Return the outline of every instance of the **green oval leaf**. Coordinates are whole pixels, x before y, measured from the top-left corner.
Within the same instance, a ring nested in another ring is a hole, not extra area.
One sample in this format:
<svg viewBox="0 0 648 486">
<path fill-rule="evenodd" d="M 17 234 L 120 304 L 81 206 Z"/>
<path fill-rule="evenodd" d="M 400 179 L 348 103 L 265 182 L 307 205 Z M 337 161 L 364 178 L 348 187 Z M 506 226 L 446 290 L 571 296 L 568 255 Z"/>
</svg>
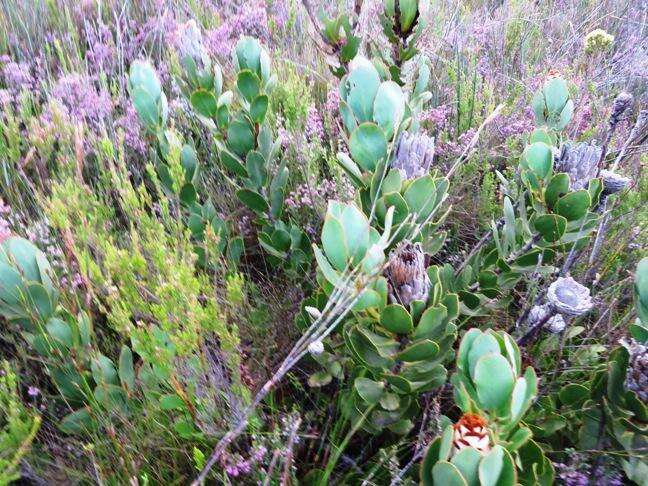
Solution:
<svg viewBox="0 0 648 486">
<path fill-rule="evenodd" d="M 546 215 L 541 215 L 536 218 L 534 223 L 534 227 L 547 242 L 554 242 L 559 240 L 563 235 L 565 231 L 567 223 L 567 219 L 562 216 L 554 214 L 544 214 Z"/>
<path fill-rule="evenodd" d="M 199 114 L 208 118 L 215 118 L 217 111 L 217 101 L 214 95 L 210 92 L 203 89 L 200 89 L 193 92 L 190 97 L 190 102 L 194 110 L 196 110 Z"/>
<path fill-rule="evenodd" d="M 408 334 L 413 328 L 412 318 L 405 308 L 399 304 L 390 304 L 383 309 L 380 316 L 380 325 L 391 332 L 398 334 Z"/>
<path fill-rule="evenodd" d="M 555 205 L 554 210 L 556 213 L 564 217 L 569 221 L 573 221 L 580 220 L 587 212 L 591 203 L 589 192 L 585 189 L 570 193 L 558 199 Z"/>
<path fill-rule="evenodd" d="M 432 474 L 434 485 L 453 486 L 467 486 L 467 483 L 456 466 L 446 461 L 441 461 L 434 465 L 432 470 Z"/>
<path fill-rule="evenodd" d="M 366 403 L 373 405 L 378 403 L 383 395 L 385 385 L 381 382 L 377 382 L 367 378 L 359 377 L 354 381 L 354 386 L 358 394 Z"/>
<path fill-rule="evenodd" d="M 260 124 L 264 121 L 267 111 L 269 103 L 267 94 L 258 96 L 252 101 L 250 109 L 250 115 L 252 119 L 255 123 Z"/>
<path fill-rule="evenodd" d="M 268 211 L 269 207 L 265 199 L 257 192 L 253 191 L 249 189 L 241 189 L 236 192 L 237 196 L 241 201 L 246 206 L 253 211 L 257 213 L 262 214 Z"/>
<path fill-rule="evenodd" d="M 228 126 L 227 135 L 227 140 L 228 144 L 235 153 L 240 156 L 245 156 L 248 152 L 254 148 L 255 140 L 254 134 L 250 123 L 245 119 L 241 117 L 232 121 Z"/>
<path fill-rule="evenodd" d="M 374 123 L 367 122 L 362 124 L 352 132 L 349 142 L 350 153 L 354 161 L 365 170 L 370 171 L 374 171 L 378 163 L 386 157 L 387 153 L 387 141 L 384 131 Z"/>
<path fill-rule="evenodd" d="M 495 411 L 500 409 L 509 402 L 514 383 L 514 377 L 510 364 L 506 358 L 499 354 L 488 354 L 479 358 L 475 365 L 474 375 L 473 379 L 480 402 L 481 406 L 488 411 Z"/>
<path fill-rule="evenodd" d="M 256 74 L 249 70 L 245 69 L 245 70 L 240 71 L 237 77 L 237 87 L 242 96 L 248 101 L 250 102 L 259 94 L 260 86 L 260 80 Z"/>
</svg>

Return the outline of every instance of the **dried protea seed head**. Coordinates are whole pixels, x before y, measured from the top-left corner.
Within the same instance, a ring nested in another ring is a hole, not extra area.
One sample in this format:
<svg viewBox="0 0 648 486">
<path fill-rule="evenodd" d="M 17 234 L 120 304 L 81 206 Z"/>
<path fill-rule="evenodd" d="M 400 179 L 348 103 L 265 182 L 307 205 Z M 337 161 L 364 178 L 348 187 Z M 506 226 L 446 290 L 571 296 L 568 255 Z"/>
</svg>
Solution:
<svg viewBox="0 0 648 486">
<path fill-rule="evenodd" d="M 590 180 L 596 177 L 600 157 L 602 149 L 594 144 L 582 143 L 575 144 L 567 143 L 562 146 L 558 159 L 555 163 L 556 172 L 564 172 L 569 175 L 571 189 L 575 191 L 587 188 Z"/>
<path fill-rule="evenodd" d="M 600 176 L 603 181 L 603 195 L 607 196 L 616 193 L 627 187 L 630 182 L 630 179 L 614 172 L 605 169 L 600 171 Z"/>
<path fill-rule="evenodd" d="M 427 136 L 424 132 L 419 132 L 412 134 L 404 131 L 399 140 L 395 158 L 391 166 L 399 170 L 403 179 L 411 179 L 422 176 L 428 173 L 434 156 L 435 147 L 434 142 L 434 138 Z"/>
<path fill-rule="evenodd" d="M 610 125 L 613 129 L 617 125 L 621 117 L 625 111 L 629 108 L 633 101 L 633 96 L 626 92 L 621 92 L 615 99 L 613 103 L 612 112 L 610 116 Z"/>
<path fill-rule="evenodd" d="M 633 390 L 644 403 L 648 404 L 648 347 L 633 340 L 627 347 L 630 355 L 627 373 L 626 382 L 628 389 Z"/>
<path fill-rule="evenodd" d="M 488 431 L 487 422 L 484 418 L 476 414 L 468 413 L 462 416 L 458 422 L 454 425 L 453 442 L 456 451 L 469 447 L 473 448 L 483 454 L 487 454 L 490 450 L 490 440 Z"/>
<path fill-rule="evenodd" d="M 194 19 L 192 19 L 187 22 L 179 25 L 177 30 L 178 44 L 178 53 L 180 58 L 189 57 L 193 59 L 197 64 L 201 65 L 204 61 L 206 54 L 203 45 L 202 34 Z"/>
<path fill-rule="evenodd" d="M 551 284 L 547 292 L 547 300 L 553 307 L 558 312 L 567 316 L 573 317 L 582 315 L 588 312 L 593 306 L 593 302 L 591 298 L 589 289 L 575 281 L 572 277 L 559 277 L 556 281 Z"/>
<path fill-rule="evenodd" d="M 559 333 L 563 331 L 566 327 L 566 322 L 561 314 L 556 314 L 549 319 L 546 324 L 546 328 L 552 333 Z"/>
<path fill-rule="evenodd" d="M 430 287 L 430 281 L 426 271 L 425 256 L 420 243 L 412 243 L 405 241 L 399 244 L 390 254 L 385 274 L 389 285 L 389 294 L 390 302 L 399 303 L 406 307 L 415 300 L 427 301 Z"/>
<path fill-rule="evenodd" d="M 553 310 L 550 304 L 544 304 L 542 305 L 537 305 L 533 306 L 529 312 L 527 319 L 527 322 L 530 327 L 537 325 L 542 322 L 547 320 L 553 312 Z"/>
</svg>

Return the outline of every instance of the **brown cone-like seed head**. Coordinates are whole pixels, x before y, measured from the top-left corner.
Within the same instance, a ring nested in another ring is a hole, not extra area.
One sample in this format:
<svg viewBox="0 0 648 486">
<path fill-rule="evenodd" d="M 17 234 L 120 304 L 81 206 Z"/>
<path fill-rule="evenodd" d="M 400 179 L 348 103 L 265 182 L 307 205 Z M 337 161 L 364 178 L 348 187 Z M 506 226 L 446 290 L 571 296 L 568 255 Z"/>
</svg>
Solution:
<svg viewBox="0 0 648 486">
<path fill-rule="evenodd" d="M 463 415 L 460 419 L 454 426 L 453 442 L 455 451 L 459 451 L 464 448 L 471 447 L 483 454 L 487 454 L 490 450 L 490 441 L 486 419 L 476 414 L 468 413 Z"/>
<path fill-rule="evenodd" d="M 402 242 L 390 253 L 387 267 L 385 271 L 385 275 L 389 284 L 389 294 L 390 302 L 403 304 L 402 305 L 407 308 L 413 300 L 427 301 L 430 287 L 430 281 L 426 271 L 425 259 L 425 255 L 420 243 L 412 243 L 405 241 Z"/>
</svg>

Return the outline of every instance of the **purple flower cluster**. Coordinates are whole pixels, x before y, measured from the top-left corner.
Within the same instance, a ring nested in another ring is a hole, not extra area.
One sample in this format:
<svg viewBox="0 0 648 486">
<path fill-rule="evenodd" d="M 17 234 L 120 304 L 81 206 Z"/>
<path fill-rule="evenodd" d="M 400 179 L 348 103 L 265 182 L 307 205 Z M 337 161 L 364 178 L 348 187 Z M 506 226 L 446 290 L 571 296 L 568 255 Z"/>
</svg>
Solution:
<svg viewBox="0 0 648 486">
<path fill-rule="evenodd" d="M 314 209 L 324 211 L 329 200 L 332 199 L 344 199 L 349 197 L 353 193 L 351 185 L 345 181 L 340 186 L 336 181 L 329 179 L 323 179 L 318 185 L 302 183 L 297 186 L 294 191 L 291 191 L 285 199 L 285 204 L 288 209 L 298 211 L 305 209 Z"/>
<path fill-rule="evenodd" d="M 319 110 L 315 106 L 311 106 L 308 111 L 308 113 L 305 128 L 305 132 L 306 136 L 309 141 L 315 141 L 320 142 L 324 139 L 325 135 L 324 126 L 322 118 Z"/>
<path fill-rule="evenodd" d="M 60 77 L 52 91 L 52 96 L 61 102 L 63 106 L 67 109 L 71 118 L 84 122 L 97 133 L 101 128 L 106 118 L 111 114 L 112 108 L 112 100 L 108 92 L 102 89 L 97 89 L 93 84 L 90 77 L 77 74 L 71 74 Z"/>
<path fill-rule="evenodd" d="M 4 85 L 14 96 L 24 90 L 32 91 L 36 89 L 38 84 L 36 79 L 32 72 L 32 68 L 30 64 L 25 62 L 14 62 L 7 55 L 3 55 L 0 59 L 1 71 L 1 79 Z"/>
<path fill-rule="evenodd" d="M 474 136 L 476 131 L 474 128 L 470 128 L 465 132 L 460 135 L 457 141 L 452 141 L 454 140 L 439 142 L 435 148 L 435 153 L 441 157 L 455 157 L 461 155 L 468 146 Z"/>
<path fill-rule="evenodd" d="M 432 126 L 433 130 L 438 131 L 442 130 L 445 126 L 450 115 L 452 110 L 450 105 L 441 105 L 437 107 L 431 108 L 421 114 L 421 122 L 429 122 Z"/>
<path fill-rule="evenodd" d="M 226 457 L 221 461 L 224 471 L 231 477 L 237 477 L 248 474 L 250 473 L 254 465 L 262 461 L 267 452 L 266 446 L 259 446 L 253 450 L 249 458 L 244 460 L 240 455 L 233 457 Z"/>
<path fill-rule="evenodd" d="M 243 3 L 237 7 L 233 15 L 227 17 L 218 28 L 209 30 L 205 32 L 204 40 L 205 46 L 210 54 L 222 58 L 228 58 L 235 43 L 241 35 L 248 35 L 256 37 L 263 42 L 269 42 L 268 17 L 265 2 L 258 0 Z"/>
<path fill-rule="evenodd" d="M 589 477 L 587 474 L 573 470 L 566 465 L 561 463 L 554 463 L 557 473 L 557 478 L 560 485 L 567 486 L 588 486 L 589 482 Z"/>
<path fill-rule="evenodd" d="M 284 29 L 288 23 L 290 15 L 290 11 L 289 4 L 288 0 L 274 0 L 272 3 L 270 12 L 274 21 L 276 26 L 280 29 Z"/>
<path fill-rule="evenodd" d="M 583 106 L 577 113 L 574 120 L 573 124 L 575 127 L 575 134 L 578 139 L 585 131 L 589 129 L 593 116 L 592 107 L 589 101 L 586 102 L 580 104 Z"/>
<path fill-rule="evenodd" d="M 108 27 L 101 22 L 98 26 L 96 30 L 86 29 L 86 37 L 88 45 L 88 49 L 86 52 L 86 59 L 89 69 L 93 72 L 110 71 L 114 68 L 116 59 L 116 49 L 112 33 Z"/>
<path fill-rule="evenodd" d="M 512 114 L 507 116 L 503 115 L 499 115 L 492 121 L 492 126 L 496 133 L 504 140 L 508 139 L 508 138 L 531 132 L 535 128 L 534 117 L 531 107 L 518 111 L 516 111 Z"/>
<path fill-rule="evenodd" d="M 128 101 L 127 100 L 125 113 L 116 120 L 116 125 L 123 130 L 124 136 L 124 143 L 125 147 L 140 155 L 145 155 L 147 151 L 147 144 L 143 136 L 143 128 L 132 102 Z"/>
<path fill-rule="evenodd" d="M 9 214 L 11 213 L 11 209 L 0 197 L 0 243 L 11 235 L 11 224 L 9 220 Z"/>
</svg>

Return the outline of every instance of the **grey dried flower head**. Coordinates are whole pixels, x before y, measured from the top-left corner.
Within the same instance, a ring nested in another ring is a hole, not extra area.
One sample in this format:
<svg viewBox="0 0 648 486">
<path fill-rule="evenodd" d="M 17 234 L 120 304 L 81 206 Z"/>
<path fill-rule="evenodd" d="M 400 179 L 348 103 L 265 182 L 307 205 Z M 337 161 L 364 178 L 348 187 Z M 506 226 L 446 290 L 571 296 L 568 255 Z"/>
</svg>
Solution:
<svg viewBox="0 0 648 486">
<path fill-rule="evenodd" d="M 205 62 L 206 53 L 203 44 L 202 34 L 194 19 L 188 20 L 188 22 L 178 25 L 177 29 L 178 43 L 178 53 L 181 59 L 185 57 L 191 57 L 196 63 L 200 64 Z"/>
<path fill-rule="evenodd" d="M 529 312 L 527 319 L 528 325 L 532 327 L 546 321 L 550 316 L 553 312 L 551 305 L 547 304 L 537 305 L 533 306 Z"/>
<path fill-rule="evenodd" d="M 549 319 L 546 324 L 547 329 L 552 333 L 559 333 L 563 331 L 567 326 L 566 322 L 564 318 L 561 314 L 556 314 Z"/>
<path fill-rule="evenodd" d="M 617 125 L 621 118 L 624 112 L 629 108 L 633 101 L 632 95 L 626 92 L 621 92 L 615 99 L 613 103 L 612 110 L 610 117 L 609 124 L 612 130 Z"/>
<path fill-rule="evenodd" d="M 628 389 L 633 390 L 643 402 L 648 404 L 648 347 L 637 342 L 633 339 L 627 347 L 630 355 L 627 373 L 626 382 Z"/>
<path fill-rule="evenodd" d="M 420 243 L 412 243 L 405 241 L 399 244 L 390 254 L 385 273 L 389 286 L 389 298 L 391 303 L 400 303 L 407 308 L 413 300 L 427 301 L 431 284 L 426 271 L 425 256 Z"/>
<path fill-rule="evenodd" d="M 569 175 L 571 189 L 575 191 L 587 188 L 589 181 L 596 177 L 598 163 L 601 155 L 602 149 L 594 144 L 582 143 L 573 144 L 567 143 L 562 146 L 559 157 L 555 162 L 555 166 L 556 172 L 564 172 Z"/>
<path fill-rule="evenodd" d="M 627 187 L 630 182 L 630 179 L 614 172 L 604 169 L 599 174 L 603 181 L 603 195 L 607 196 L 618 192 Z"/>
<path fill-rule="evenodd" d="M 429 137 L 424 132 L 419 132 L 412 134 L 404 131 L 399 140 L 395 159 L 392 163 L 392 167 L 399 170 L 403 179 L 410 179 L 423 176 L 428 173 L 434 156 L 435 148 L 435 141 L 433 137 Z"/>
<path fill-rule="evenodd" d="M 529 312 L 527 319 L 527 323 L 530 328 L 540 325 L 542 325 L 552 333 L 560 333 L 566 328 L 566 322 L 561 314 L 556 314 L 553 306 L 549 302 L 541 305 L 535 305 Z"/>
<path fill-rule="evenodd" d="M 574 317 L 582 315 L 588 312 L 593 306 L 593 302 L 590 295 L 590 290 L 577 282 L 571 277 L 559 277 L 556 281 L 551 284 L 547 292 L 547 300 L 553 307 L 558 312 L 567 316 Z"/>
</svg>

